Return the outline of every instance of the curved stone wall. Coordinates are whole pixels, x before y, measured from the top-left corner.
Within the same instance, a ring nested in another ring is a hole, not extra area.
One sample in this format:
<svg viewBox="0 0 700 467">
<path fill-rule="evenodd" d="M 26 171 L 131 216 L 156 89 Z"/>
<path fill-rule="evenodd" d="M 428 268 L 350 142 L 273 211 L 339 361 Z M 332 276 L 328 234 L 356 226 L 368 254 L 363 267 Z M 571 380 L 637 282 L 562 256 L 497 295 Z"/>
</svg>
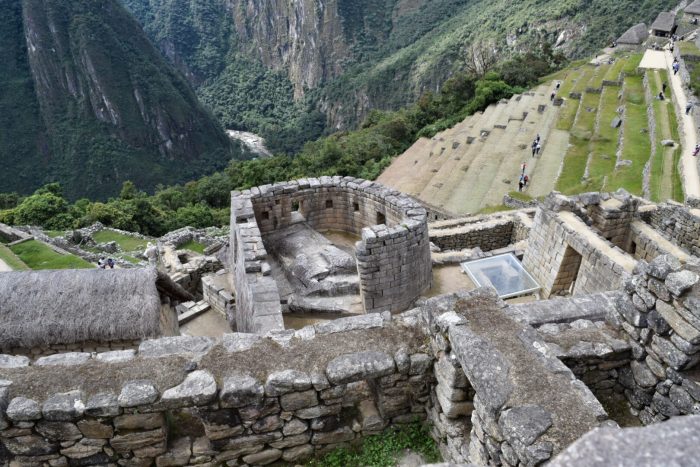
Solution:
<svg viewBox="0 0 700 467">
<path fill-rule="evenodd" d="M 387 188 L 380 184 L 349 177 L 320 177 L 267 185 L 232 194 L 232 247 L 245 257 L 265 262 L 266 258 L 261 240 L 265 234 L 292 224 L 305 221 L 315 230 L 338 230 L 362 236 L 355 246 L 362 297 L 366 312 L 399 311 L 407 309 L 431 284 L 431 264 L 426 211 L 419 203 L 399 192 Z M 238 299 L 238 330 L 256 329 L 254 316 L 262 316 L 255 308 L 259 305 L 256 300 L 244 301 L 243 307 Z M 243 295 L 247 295 L 248 284 L 257 282 L 260 278 L 237 273 L 234 277 L 236 291 L 244 290 Z M 254 250 L 242 248 L 241 242 L 256 245 Z M 249 270 L 258 269 L 257 264 L 249 264 Z M 240 262 L 233 258 L 233 271 Z M 259 274 L 263 274 L 261 263 Z"/>
</svg>

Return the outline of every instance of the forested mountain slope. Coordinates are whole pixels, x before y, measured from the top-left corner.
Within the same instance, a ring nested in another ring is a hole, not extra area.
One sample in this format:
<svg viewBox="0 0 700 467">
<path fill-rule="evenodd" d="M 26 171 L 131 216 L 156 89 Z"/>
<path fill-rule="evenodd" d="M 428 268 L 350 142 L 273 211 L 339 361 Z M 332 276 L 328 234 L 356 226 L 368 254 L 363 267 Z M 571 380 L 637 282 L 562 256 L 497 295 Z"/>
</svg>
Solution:
<svg viewBox="0 0 700 467">
<path fill-rule="evenodd" d="M 89 1 L 23 0 L 0 2 L 0 158 L 3 166 L 0 172 L 0 191 L 27 193 L 48 182 L 60 181 L 70 199 L 85 196 L 98 200 L 118 193 L 124 180 L 133 180 L 140 188 L 153 188 L 156 184 L 181 182 L 225 166 L 232 156 L 241 156 L 241 150 L 233 148 L 217 121 L 200 105 L 188 82 L 161 56 L 129 12 L 116 0 Z"/>
<path fill-rule="evenodd" d="M 532 49 L 546 42 L 573 57 L 584 56 L 600 48 L 636 22 L 652 20 L 660 10 L 676 7 L 678 0 L 524 0 L 515 2 L 508 0 L 305 0 L 293 2 L 276 0 L 121 0 L 131 9 L 154 41 L 199 89 L 199 94 L 227 127 L 258 132 L 270 138 L 274 149 L 293 149 L 301 134 L 310 139 L 318 134 L 321 118 L 308 110 L 322 111 L 332 129 L 354 128 L 372 108 L 395 109 L 414 101 L 426 90 L 436 90 L 445 79 L 465 66 L 467 45 L 476 41 L 491 41 L 501 55 Z"/>
</svg>

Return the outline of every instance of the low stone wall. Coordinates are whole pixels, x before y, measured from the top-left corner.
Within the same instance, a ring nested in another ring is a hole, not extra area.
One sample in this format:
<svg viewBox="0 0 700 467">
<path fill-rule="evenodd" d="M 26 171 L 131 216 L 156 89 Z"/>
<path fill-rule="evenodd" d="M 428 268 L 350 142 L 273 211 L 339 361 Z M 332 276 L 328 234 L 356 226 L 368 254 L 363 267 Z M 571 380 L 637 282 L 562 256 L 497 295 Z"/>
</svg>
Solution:
<svg viewBox="0 0 700 467">
<path fill-rule="evenodd" d="M 203 299 L 215 310 L 225 316 L 235 315 L 235 299 L 231 293 L 226 290 L 229 281 L 225 270 L 221 270 L 216 274 L 204 276 L 202 280 Z"/>
<path fill-rule="evenodd" d="M 407 309 L 431 284 L 432 276 L 426 212 L 421 205 L 405 195 L 376 183 L 348 177 L 321 177 L 268 185 L 233 194 L 233 212 L 245 212 L 246 228 L 255 240 L 262 239 L 265 233 L 299 222 L 306 222 L 315 230 L 338 230 L 361 236 L 361 241 L 356 244 L 356 254 L 362 300 L 367 313 L 386 311 L 398 312 Z M 257 313 L 250 306 L 258 307 L 259 301 L 238 300 L 238 316 Z M 264 261 L 264 245 L 258 245 L 254 255 L 258 261 Z M 232 216 L 232 239 L 239 235 L 240 225 Z M 242 274 L 236 274 L 235 283 L 246 279 Z M 247 326 L 244 330 L 255 329 Z M 249 223 L 255 223 L 254 229 Z"/>
<path fill-rule="evenodd" d="M 700 412 L 700 380 L 695 370 L 700 359 L 700 267 L 696 264 L 683 267 L 677 259 L 663 254 L 649 263 L 640 262 L 633 276 L 624 282 L 625 293 L 619 300 L 615 312 L 610 318 L 611 322 L 626 333 L 631 343 L 633 358 L 630 367 L 620 370 L 619 381 L 625 388 L 625 393 L 635 415 L 645 424 L 658 422 L 677 415 Z"/>
<path fill-rule="evenodd" d="M 695 256 L 700 256 L 700 219 L 700 209 L 687 207 L 675 202 L 670 202 L 658 205 L 658 208 L 651 213 L 650 220 L 650 225 L 673 242 Z"/>
<path fill-rule="evenodd" d="M 483 251 L 490 251 L 504 248 L 528 237 L 530 232 L 531 220 L 530 215 L 534 215 L 534 208 L 520 211 L 504 213 L 496 215 L 471 217 L 431 223 L 429 226 L 430 230 L 430 241 L 443 250 L 457 250 L 479 248 Z"/>
<path fill-rule="evenodd" d="M 71 465 L 118 464 L 123 465 L 262 465 L 276 461 L 295 462 L 353 443 L 390 425 L 425 419 L 426 405 L 430 403 L 433 358 L 420 347 L 425 339 L 417 313 L 395 316 L 375 314 L 311 326 L 297 332 L 285 331 L 266 338 L 249 334 L 227 334 L 219 341 L 202 337 L 179 337 L 142 342 L 138 352 L 109 352 L 79 360 L 71 353 L 47 366 L 37 366 L 2 356 L 3 368 L 0 383 L 0 463 Z M 274 359 L 259 357 L 274 354 Z"/>
<path fill-rule="evenodd" d="M 94 352 L 106 352 L 110 351 L 134 349 L 138 348 L 141 340 L 121 340 L 109 342 L 97 342 L 87 341 L 73 344 L 49 345 L 28 349 L 18 348 L 0 349 L 1 351 L 12 355 L 25 356 L 32 360 L 48 356 L 69 352 L 87 353 L 87 355 Z M 3 365 L 0 361 L 0 369 Z"/>
</svg>

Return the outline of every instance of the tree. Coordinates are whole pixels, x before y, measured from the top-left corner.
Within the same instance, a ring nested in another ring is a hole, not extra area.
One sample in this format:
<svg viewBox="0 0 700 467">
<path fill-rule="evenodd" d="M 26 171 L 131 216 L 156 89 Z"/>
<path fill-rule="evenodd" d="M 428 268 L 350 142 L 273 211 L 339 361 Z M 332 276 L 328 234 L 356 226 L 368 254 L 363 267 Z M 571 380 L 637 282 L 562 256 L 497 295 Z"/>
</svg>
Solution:
<svg viewBox="0 0 700 467">
<path fill-rule="evenodd" d="M 465 69 L 472 75 L 478 78 L 484 77 L 487 73 L 493 69 L 498 62 L 498 57 L 496 48 L 494 43 L 490 41 L 486 42 L 477 41 L 472 43 L 466 47 L 465 62 Z"/>
<path fill-rule="evenodd" d="M 52 218 L 68 213 L 68 204 L 65 199 L 47 190 L 39 189 L 37 193 L 26 198 L 14 211 L 14 223 L 21 224 L 47 226 L 51 223 L 51 228 L 69 228 L 72 218 L 62 216 L 58 222 Z"/>
<path fill-rule="evenodd" d="M 120 193 L 119 198 L 123 200 L 131 200 L 136 198 L 142 195 L 144 193 L 139 192 L 135 185 L 132 181 L 124 181 Z"/>
</svg>

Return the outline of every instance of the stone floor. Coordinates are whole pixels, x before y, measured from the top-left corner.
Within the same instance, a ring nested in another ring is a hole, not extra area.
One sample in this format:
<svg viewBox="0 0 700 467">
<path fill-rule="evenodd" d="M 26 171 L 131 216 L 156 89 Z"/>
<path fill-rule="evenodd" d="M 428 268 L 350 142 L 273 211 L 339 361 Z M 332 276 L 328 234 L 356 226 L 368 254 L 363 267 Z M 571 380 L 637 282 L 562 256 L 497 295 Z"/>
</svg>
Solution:
<svg viewBox="0 0 700 467">
<path fill-rule="evenodd" d="M 202 336 L 219 337 L 226 333 L 232 332 L 225 316 L 217 311 L 211 309 L 180 327 L 180 331 L 181 335 L 194 336 Z"/>
</svg>

